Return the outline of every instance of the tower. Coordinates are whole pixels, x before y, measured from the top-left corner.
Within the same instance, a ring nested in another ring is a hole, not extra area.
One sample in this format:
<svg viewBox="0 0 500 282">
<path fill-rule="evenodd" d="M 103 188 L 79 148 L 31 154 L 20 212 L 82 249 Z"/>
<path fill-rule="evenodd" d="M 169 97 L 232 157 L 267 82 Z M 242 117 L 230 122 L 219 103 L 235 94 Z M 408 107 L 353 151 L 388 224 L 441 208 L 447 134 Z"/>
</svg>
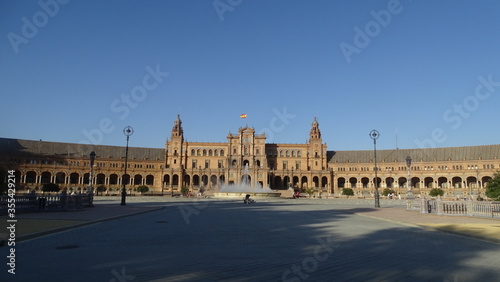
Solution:
<svg viewBox="0 0 500 282">
<path fill-rule="evenodd" d="M 186 150 L 187 142 L 184 141 L 182 122 L 179 115 L 177 115 L 177 119 L 174 121 L 174 125 L 171 132 L 170 141 L 167 140 L 166 145 L 166 167 L 168 168 L 181 169 L 185 168 L 186 158 Z"/>
<path fill-rule="evenodd" d="M 321 132 L 319 128 L 319 124 L 315 116 L 311 126 L 309 137 L 308 146 L 308 165 L 311 170 L 324 170 L 326 167 L 326 160 L 327 162 L 326 153 L 326 144 L 322 144 Z"/>
</svg>

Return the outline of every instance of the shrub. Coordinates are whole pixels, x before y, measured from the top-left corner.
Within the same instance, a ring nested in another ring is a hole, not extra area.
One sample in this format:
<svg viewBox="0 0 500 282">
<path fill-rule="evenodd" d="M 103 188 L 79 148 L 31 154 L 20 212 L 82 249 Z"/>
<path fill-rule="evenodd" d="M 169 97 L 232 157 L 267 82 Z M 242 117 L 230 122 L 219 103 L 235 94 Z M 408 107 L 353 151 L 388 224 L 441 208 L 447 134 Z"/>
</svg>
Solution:
<svg viewBox="0 0 500 282">
<path fill-rule="evenodd" d="M 97 187 L 96 190 L 96 194 L 98 195 L 100 191 L 101 193 L 106 191 L 106 186 L 102 185 L 101 185 Z"/>
<path fill-rule="evenodd" d="M 391 194 L 395 193 L 395 191 L 389 188 L 385 188 L 382 193 L 383 196 L 389 196 L 387 195 Z"/>
<path fill-rule="evenodd" d="M 354 192 L 353 189 L 349 188 L 344 188 L 342 191 L 342 195 L 350 196 L 354 196 Z"/>
<path fill-rule="evenodd" d="M 444 190 L 443 190 L 439 188 L 432 188 L 429 193 L 429 194 L 431 197 L 442 196 L 444 195 Z"/>
<path fill-rule="evenodd" d="M 137 191 L 141 193 L 141 194 L 144 193 L 148 192 L 149 191 L 149 187 L 144 185 L 140 185 L 142 186 L 137 187 Z"/>
<path fill-rule="evenodd" d="M 310 188 L 308 188 L 304 191 L 310 196 L 312 196 L 314 193 L 314 189 Z"/>
<path fill-rule="evenodd" d="M 189 188 L 185 186 L 182 186 L 181 189 L 181 194 L 185 196 L 186 196 L 188 191 L 189 191 Z"/>
</svg>

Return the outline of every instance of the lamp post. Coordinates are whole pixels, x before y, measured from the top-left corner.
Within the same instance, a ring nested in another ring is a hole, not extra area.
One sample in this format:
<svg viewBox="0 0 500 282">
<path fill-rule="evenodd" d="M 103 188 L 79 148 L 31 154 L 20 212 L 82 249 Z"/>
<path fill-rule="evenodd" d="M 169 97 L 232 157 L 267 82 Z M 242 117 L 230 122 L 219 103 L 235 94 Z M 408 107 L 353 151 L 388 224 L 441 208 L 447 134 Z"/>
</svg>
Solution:
<svg viewBox="0 0 500 282">
<path fill-rule="evenodd" d="M 126 189 L 125 176 L 127 175 L 127 171 L 128 151 L 128 146 L 129 138 L 133 133 L 133 128 L 130 126 L 128 126 L 124 128 L 123 133 L 125 134 L 126 138 L 126 148 L 125 163 L 124 174 L 122 178 L 122 182 L 123 186 L 121 194 L 121 204 L 122 206 L 126 205 Z"/>
<path fill-rule="evenodd" d="M 89 185 L 90 185 L 88 194 L 89 198 L 89 205 L 92 206 L 93 206 L 93 168 L 96 154 L 93 150 L 90 154 L 90 170 L 89 181 Z"/>
<path fill-rule="evenodd" d="M 406 199 L 413 199 L 415 198 L 413 194 L 411 186 L 412 186 L 411 179 L 411 174 L 410 170 L 411 166 L 411 162 L 412 160 L 410 156 L 407 156 L 406 161 L 407 166 L 408 170 L 407 185 L 408 187 Z"/>
<path fill-rule="evenodd" d="M 377 130 L 373 130 L 370 132 L 370 136 L 373 140 L 374 144 L 374 161 L 375 165 L 374 169 L 375 173 L 375 207 L 378 208 L 380 207 L 379 195 L 378 188 L 378 182 L 377 171 L 378 171 L 376 155 L 376 141 L 379 137 L 380 134 L 379 133 Z"/>
</svg>

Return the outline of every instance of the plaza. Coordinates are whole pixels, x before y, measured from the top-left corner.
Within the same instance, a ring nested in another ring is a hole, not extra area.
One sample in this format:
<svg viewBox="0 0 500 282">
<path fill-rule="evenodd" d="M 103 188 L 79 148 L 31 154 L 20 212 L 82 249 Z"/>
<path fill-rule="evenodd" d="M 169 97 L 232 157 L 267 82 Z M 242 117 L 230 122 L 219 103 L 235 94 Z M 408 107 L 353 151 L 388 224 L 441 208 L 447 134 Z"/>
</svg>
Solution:
<svg viewBox="0 0 500 282">
<path fill-rule="evenodd" d="M 496 239 L 480 239 L 438 231 L 431 227 L 432 223 L 488 225 L 498 229 L 498 220 L 474 218 L 425 215 L 405 210 L 405 201 L 393 200 L 381 200 L 381 209 L 373 209 L 373 200 L 351 199 L 262 199 L 251 205 L 245 205 L 239 200 L 203 199 L 159 197 L 130 197 L 127 206 L 119 206 L 120 197 L 96 197 L 95 207 L 76 212 L 25 214 L 17 215 L 21 226 L 23 218 L 41 222 L 52 220 L 72 220 L 80 224 L 49 232 L 42 236 L 21 236 L 16 248 L 17 264 L 15 277 L 3 270 L 0 276 L 1 281 L 14 278 L 18 281 L 48 280 L 57 281 L 302 281 L 493 281 L 500 278 L 498 251 L 500 247 Z M 2 256 L 8 248 L 1 247 Z"/>
</svg>

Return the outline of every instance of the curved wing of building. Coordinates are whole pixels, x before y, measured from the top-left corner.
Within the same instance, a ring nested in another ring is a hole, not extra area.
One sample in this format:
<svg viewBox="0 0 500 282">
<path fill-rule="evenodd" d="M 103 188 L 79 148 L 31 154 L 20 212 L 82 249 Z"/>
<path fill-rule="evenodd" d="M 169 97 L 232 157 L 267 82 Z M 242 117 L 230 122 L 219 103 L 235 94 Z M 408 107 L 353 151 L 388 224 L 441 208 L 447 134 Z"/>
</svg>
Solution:
<svg viewBox="0 0 500 282">
<path fill-rule="evenodd" d="M 90 164 L 89 155 L 93 150 L 96 154 L 92 183 L 97 186 L 103 186 L 108 192 L 117 193 L 124 182 L 130 190 L 146 184 L 155 193 L 177 192 L 183 186 L 193 189 L 216 189 L 224 183 L 238 183 L 244 177 L 248 177 L 252 183 L 276 189 L 288 189 L 301 190 L 312 189 L 316 192 L 337 195 L 345 188 L 352 188 L 357 196 L 369 196 L 374 194 L 376 182 L 380 189 L 390 189 L 396 194 L 404 194 L 410 187 L 415 194 L 425 195 L 433 188 L 443 188 L 448 197 L 464 197 L 484 195 L 485 185 L 500 168 L 500 145 L 440 148 L 377 150 L 377 179 L 375 179 L 375 166 L 374 151 L 329 151 L 322 139 L 318 121 L 314 117 L 307 142 L 302 144 L 286 144 L 266 143 L 266 134 L 256 134 L 255 129 L 248 127 L 240 128 L 236 134 L 228 133 L 227 142 L 189 142 L 185 140 L 180 116 L 174 122 L 170 137 L 164 149 L 129 147 L 127 173 L 124 174 L 125 147 L 116 146 L 94 145 L 0 138 L 0 170 L 15 170 L 18 190 L 39 189 L 45 183 L 55 183 L 71 190 L 82 190 L 89 186 Z M 412 163 L 406 163 L 409 156 Z"/>
</svg>

